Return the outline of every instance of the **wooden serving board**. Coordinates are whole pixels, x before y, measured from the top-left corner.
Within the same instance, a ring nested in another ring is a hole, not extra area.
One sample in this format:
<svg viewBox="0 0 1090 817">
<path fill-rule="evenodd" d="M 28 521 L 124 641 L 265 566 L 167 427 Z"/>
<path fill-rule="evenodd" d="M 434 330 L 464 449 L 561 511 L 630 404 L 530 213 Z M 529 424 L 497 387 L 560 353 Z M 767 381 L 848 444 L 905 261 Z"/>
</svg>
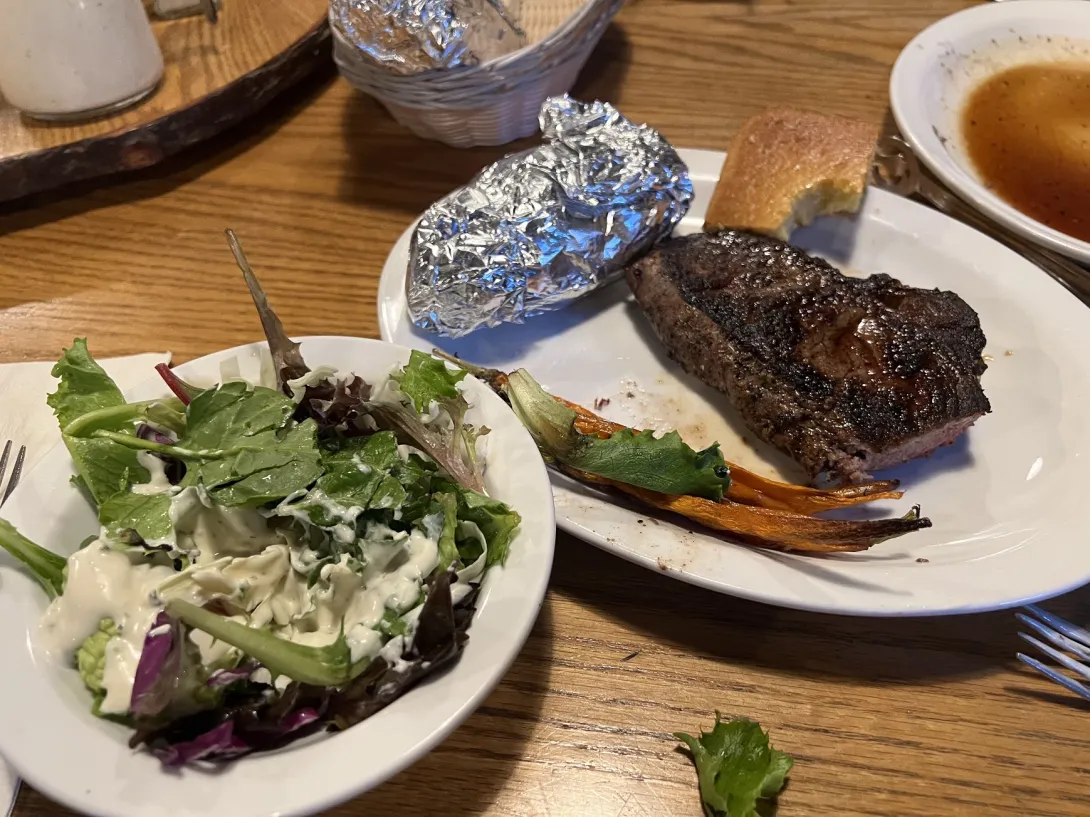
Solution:
<svg viewBox="0 0 1090 817">
<path fill-rule="evenodd" d="M 218 23 L 213 25 L 202 16 L 152 22 L 166 63 L 160 88 L 144 102 L 118 114 L 83 123 L 52 124 L 29 119 L 0 100 L 0 201 L 8 201 L 75 181 L 146 167 L 216 134 L 264 107 L 277 94 L 297 82 L 329 58 L 328 0 L 222 0 Z"/>
</svg>

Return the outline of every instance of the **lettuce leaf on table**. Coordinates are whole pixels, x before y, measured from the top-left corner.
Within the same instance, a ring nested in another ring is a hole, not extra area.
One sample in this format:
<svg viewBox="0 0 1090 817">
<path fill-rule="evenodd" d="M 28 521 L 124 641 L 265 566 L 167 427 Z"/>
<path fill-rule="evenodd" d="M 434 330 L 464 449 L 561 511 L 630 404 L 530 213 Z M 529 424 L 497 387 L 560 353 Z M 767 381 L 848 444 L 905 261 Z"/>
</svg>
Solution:
<svg viewBox="0 0 1090 817">
<path fill-rule="evenodd" d="M 701 732 L 699 739 L 685 733 L 675 733 L 675 737 L 687 747 L 697 770 L 699 787 L 706 817 L 758 817 L 758 800 L 775 798 L 784 787 L 787 775 L 794 763 L 792 756 L 771 747 L 768 736 L 757 723 L 741 717 L 725 722 L 716 711 L 716 722 L 711 732 Z"/>
</svg>

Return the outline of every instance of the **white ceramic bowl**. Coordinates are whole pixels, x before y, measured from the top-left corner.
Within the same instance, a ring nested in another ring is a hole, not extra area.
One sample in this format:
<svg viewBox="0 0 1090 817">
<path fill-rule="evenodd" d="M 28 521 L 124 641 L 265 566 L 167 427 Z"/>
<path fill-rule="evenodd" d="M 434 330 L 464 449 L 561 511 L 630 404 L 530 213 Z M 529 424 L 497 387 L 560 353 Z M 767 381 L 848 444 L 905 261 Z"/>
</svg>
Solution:
<svg viewBox="0 0 1090 817">
<path fill-rule="evenodd" d="M 905 47 L 894 66 L 890 83 L 890 103 L 898 127 L 922 161 L 950 188 L 999 223 L 1033 241 L 1081 261 L 1090 263 L 1090 244 L 1049 227 L 1020 212 L 990 191 L 977 175 L 964 150 L 959 121 L 960 112 L 969 93 L 985 78 L 1004 69 L 1030 63 L 1074 60 L 1090 64 L 1090 3 L 1074 0 L 1034 0 L 1030 2 L 990 3 L 973 7 L 943 19 L 922 32 Z"/>
<path fill-rule="evenodd" d="M 319 736 L 277 752 L 251 756 L 211 773 L 193 769 L 167 773 L 149 753 L 128 749 L 129 729 L 92 717 L 89 697 L 75 670 L 52 663 L 38 646 L 37 627 L 47 602 L 39 586 L 5 554 L 0 551 L 0 648 L 3 676 L 0 704 L 0 751 L 24 779 L 48 796 L 79 811 L 106 817 L 283 817 L 316 813 L 381 783 L 431 750 L 470 714 L 498 682 L 523 645 L 540 609 L 551 568 L 555 531 L 549 478 L 533 441 L 502 400 L 481 383 L 467 377 L 466 393 L 473 406 L 469 417 L 490 427 L 486 485 L 491 495 L 513 506 L 523 517 L 506 565 L 488 572 L 464 655 L 449 671 L 427 680 L 380 713 L 341 734 Z M 32 540 L 59 553 L 71 553 L 97 526 L 93 510 L 68 480 L 73 472 L 67 450 L 58 444 L 23 481 L 4 508 L 4 515 Z M 375 381 L 408 360 L 410 350 L 378 341 L 338 337 L 304 338 L 302 350 L 310 365 L 328 364 Z M 265 344 L 253 344 L 216 353 L 178 368 L 182 378 L 218 380 L 220 361 L 239 358 L 244 376 L 256 377 Z M 146 400 L 167 394 L 157 377 L 128 396 Z"/>
</svg>

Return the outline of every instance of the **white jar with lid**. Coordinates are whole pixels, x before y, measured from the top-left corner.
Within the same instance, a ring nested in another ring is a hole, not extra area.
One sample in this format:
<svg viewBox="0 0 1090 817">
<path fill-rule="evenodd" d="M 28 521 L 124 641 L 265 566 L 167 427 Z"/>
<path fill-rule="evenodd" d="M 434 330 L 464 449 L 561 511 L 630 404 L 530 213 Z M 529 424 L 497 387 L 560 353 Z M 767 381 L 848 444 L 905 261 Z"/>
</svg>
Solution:
<svg viewBox="0 0 1090 817">
<path fill-rule="evenodd" d="M 155 90 L 163 75 L 163 58 L 141 0 L 0 0 L 0 94 L 10 105 L 37 119 L 76 119 L 105 114 L 137 102 Z"/>
</svg>

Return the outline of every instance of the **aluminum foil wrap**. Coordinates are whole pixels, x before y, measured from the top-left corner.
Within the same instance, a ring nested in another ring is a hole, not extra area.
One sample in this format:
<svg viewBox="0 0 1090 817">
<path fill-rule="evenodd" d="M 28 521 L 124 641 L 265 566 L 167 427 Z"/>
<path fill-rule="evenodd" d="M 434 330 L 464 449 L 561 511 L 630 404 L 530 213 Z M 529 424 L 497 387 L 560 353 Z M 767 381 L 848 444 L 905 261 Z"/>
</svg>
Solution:
<svg viewBox="0 0 1090 817">
<path fill-rule="evenodd" d="M 693 193 L 687 169 L 672 146 L 654 129 L 628 121 L 609 103 L 582 103 L 563 95 L 545 100 L 539 121 L 546 144 L 506 157 L 479 173 L 470 183 L 428 208 L 412 235 L 407 285 L 409 313 L 416 326 L 455 339 L 480 328 L 516 322 L 560 307 L 618 278 L 624 266 L 671 232 L 689 208 Z"/>
<path fill-rule="evenodd" d="M 517 50 L 526 44 L 526 38 L 517 21 L 521 0 L 330 0 L 330 20 L 344 37 L 358 48 L 365 59 L 393 74 L 408 75 L 426 71 L 476 65 Z"/>
</svg>

